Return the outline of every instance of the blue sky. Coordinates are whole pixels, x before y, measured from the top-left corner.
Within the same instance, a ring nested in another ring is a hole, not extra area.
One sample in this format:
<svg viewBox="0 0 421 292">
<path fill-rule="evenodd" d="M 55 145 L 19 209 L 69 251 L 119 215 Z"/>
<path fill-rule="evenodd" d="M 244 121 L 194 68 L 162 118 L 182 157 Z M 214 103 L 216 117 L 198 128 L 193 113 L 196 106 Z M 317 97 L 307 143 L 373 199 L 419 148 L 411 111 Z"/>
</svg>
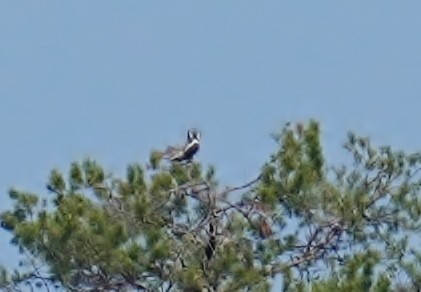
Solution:
<svg viewBox="0 0 421 292">
<path fill-rule="evenodd" d="M 203 144 L 198 158 L 205 164 L 214 164 L 225 183 L 236 184 L 254 177 L 275 146 L 268 136 L 288 121 L 299 121 L 314 118 L 321 122 L 325 147 L 329 161 L 340 163 L 344 153 L 340 147 L 348 129 L 371 137 L 377 144 L 387 144 L 410 151 L 421 149 L 421 138 L 418 134 L 421 84 L 421 34 L 420 1 L 192 1 L 7 1 L 0 5 L 0 177 L 0 211 L 10 206 L 6 191 L 12 186 L 45 193 L 44 186 L 50 170 L 55 167 L 66 170 L 71 162 L 89 156 L 95 158 L 109 170 L 121 175 L 129 162 L 146 162 L 151 149 L 184 140 L 187 127 L 195 126 L 203 131 Z M 0 264 L 12 265 L 18 260 L 12 248 L 8 246 L 9 235 L 0 230 Z"/>
</svg>

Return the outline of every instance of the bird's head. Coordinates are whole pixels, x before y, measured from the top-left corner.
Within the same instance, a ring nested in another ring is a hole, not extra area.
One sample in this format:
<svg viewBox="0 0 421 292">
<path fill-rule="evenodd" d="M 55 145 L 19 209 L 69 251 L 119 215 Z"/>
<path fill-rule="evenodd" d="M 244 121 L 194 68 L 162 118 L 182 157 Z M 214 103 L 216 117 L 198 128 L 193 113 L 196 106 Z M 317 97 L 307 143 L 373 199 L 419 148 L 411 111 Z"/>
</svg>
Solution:
<svg viewBox="0 0 421 292">
<path fill-rule="evenodd" d="M 201 135 L 199 130 L 195 128 L 192 128 L 188 130 L 187 135 L 187 140 L 189 143 L 193 141 L 195 139 L 199 141 L 200 141 Z"/>
</svg>

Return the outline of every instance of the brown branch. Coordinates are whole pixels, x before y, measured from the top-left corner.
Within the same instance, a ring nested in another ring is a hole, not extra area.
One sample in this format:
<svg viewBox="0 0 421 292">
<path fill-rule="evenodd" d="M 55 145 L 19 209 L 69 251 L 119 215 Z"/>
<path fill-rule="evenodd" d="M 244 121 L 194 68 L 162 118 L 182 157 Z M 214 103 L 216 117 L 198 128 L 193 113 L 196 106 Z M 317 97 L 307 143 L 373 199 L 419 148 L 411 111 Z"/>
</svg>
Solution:
<svg viewBox="0 0 421 292">
<path fill-rule="evenodd" d="M 305 245 L 296 246 L 301 249 L 305 249 L 302 254 L 297 256 L 292 260 L 285 264 L 280 264 L 272 266 L 272 276 L 286 269 L 289 269 L 293 267 L 297 267 L 304 263 L 312 261 L 321 259 L 328 249 L 336 249 L 338 242 L 340 234 L 343 230 L 341 226 L 339 226 L 337 220 L 333 220 L 324 226 L 320 226 L 310 237 Z M 324 239 L 317 243 L 313 244 L 313 242 L 317 239 L 317 235 L 321 233 L 323 228 L 328 228 L 325 234 Z"/>
<path fill-rule="evenodd" d="M 252 208 L 249 209 L 248 212 L 244 211 L 241 207 L 248 206 L 242 201 L 235 204 L 232 203 L 227 200 L 223 199 L 221 199 L 222 202 L 228 205 L 229 206 L 222 209 L 218 210 L 224 213 L 231 209 L 234 209 L 240 213 L 249 223 L 250 224 L 252 225 L 253 223 L 250 218 L 249 214 L 250 212 L 253 208 L 253 205 L 251 204 L 247 204 L 249 205 L 251 205 Z"/>
<path fill-rule="evenodd" d="M 227 195 L 232 192 L 240 190 L 247 188 L 251 186 L 257 182 L 262 178 L 262 174 L 260 174 L 260 175 L 251 181 L 243 185 L 236 187 L 232 187 L 227 189 L 219 195 L 219 197 L 223 197 Z"/>
</svg>

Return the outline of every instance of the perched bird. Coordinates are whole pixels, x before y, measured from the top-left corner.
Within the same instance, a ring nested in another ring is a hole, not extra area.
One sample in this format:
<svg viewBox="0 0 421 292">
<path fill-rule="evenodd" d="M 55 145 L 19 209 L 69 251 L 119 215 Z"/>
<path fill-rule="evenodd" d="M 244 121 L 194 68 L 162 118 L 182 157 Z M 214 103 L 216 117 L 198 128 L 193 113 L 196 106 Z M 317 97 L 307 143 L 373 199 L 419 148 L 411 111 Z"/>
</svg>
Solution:
<svg viewBox="0 0 421 292">
<path fill-rule="evenodd" d="M 185 161 L 191 161 L 196 153 L 197 153 L 200 147 L 200 142 L 201 136 L 200 131 L 194 128 L 192 128 L 188 130 L 187 135 L 187 140 L 185 146 L 180 148 L 176 147 L 168 147 L 166 152 L 169 154 L 169 160 L 172 161 L 180 162 Z"/>
<path fill-rule="evenodd" d="M 272 235 L 272 230 L 270 226 L 265 219 L 263 219 L 260 221 L 259 232 L 260 236 L 264 239 L 265 238 L 267 238 Z"/>
</svg>

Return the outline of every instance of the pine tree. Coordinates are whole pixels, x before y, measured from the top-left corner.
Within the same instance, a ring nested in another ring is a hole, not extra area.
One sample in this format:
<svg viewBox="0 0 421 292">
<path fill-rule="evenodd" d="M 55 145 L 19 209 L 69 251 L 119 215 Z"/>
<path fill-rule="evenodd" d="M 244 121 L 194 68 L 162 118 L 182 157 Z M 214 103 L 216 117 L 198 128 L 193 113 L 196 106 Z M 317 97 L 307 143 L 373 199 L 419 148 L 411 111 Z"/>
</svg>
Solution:
<svg viewBox="0 0 421 292">
<path fill-rule="evenodd" d="M 147 165 L 135 163 L 128 166 L 125 177 L 120 178 L 107 173 L 99 163 L 91 159 L 72 163 L 65 174 L 56 169 L 51 172 L 44 195 L 13 188 L 8 191 L 15 208 L 1 214 L 1 227 L 13 235 L 11 242 L 22 253 L 21 269 L 14 271 L 0 270 L 0 288 L 12 291 L 27 285 L 47 290 L 55 287 L 69 291 L 130 291 L 134 289 L 140 291 L 269 291 L 274 276 L 282 275 L 284 291 L 408 291 L 421 289 L 420 249 L 409 241 L 419 237 L 421 205 L 419 200 L 421 153 L 409 154 L 386 147 L 375 147 L 368 138 L 349 133 L 344 147 L 354 160 L 352 165 L 328 165 L 324 158 L 319 124 L 313 120 L 305 124 L 286 125 L 273 139 L 279 147 L 262 166 L 255 178 L 241 186 L 224 187 L 218 182 L 215 169 L 210 166 L 206 168 L 198 162 L 183 164 L 166 162 L 153 150 Z"/>
</svg>

